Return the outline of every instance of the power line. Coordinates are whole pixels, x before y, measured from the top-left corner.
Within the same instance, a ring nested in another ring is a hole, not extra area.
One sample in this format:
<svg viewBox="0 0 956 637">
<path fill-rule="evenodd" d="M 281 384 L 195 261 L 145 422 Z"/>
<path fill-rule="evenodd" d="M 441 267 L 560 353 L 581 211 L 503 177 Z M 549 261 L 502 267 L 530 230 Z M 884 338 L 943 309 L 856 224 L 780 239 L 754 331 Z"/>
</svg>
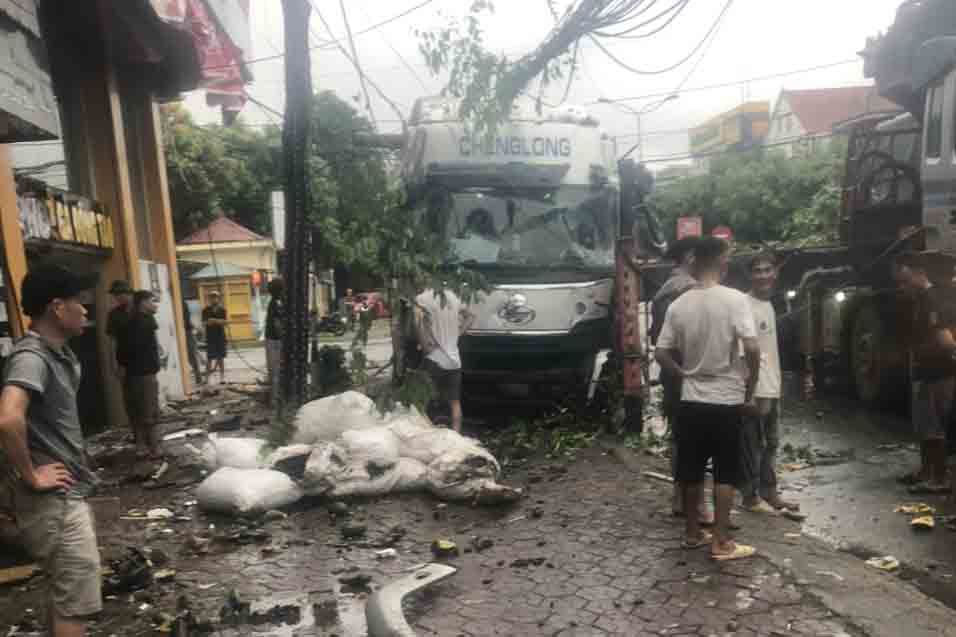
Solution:
<svg viewBox="0 0 956 637">
<path fill-rule="evenodd" d="M 821 70 L 858 63 L 860 59 L 851 59 L 799 69 L 724 83 L 681 89 L 680 93 L 686 93 L 728 88 L 744 84 L 769 80 Z M 665 97 L 674 93 L 672 91 L 612 99 L 608 101 L 616 102 L 637 101 L 660 97 Z M 601 103 L 600 101 L 592 101 L 585 105 L 593 105 Z"/>
<path fill-rule="evenodd" d="M 350 50 L 353 62 L 359 75 L 361 88 L 366 101 L 366 109 L 372 122 L 373 128 L 377 129 L 377 125 L 367 86 L 365 73 L 362 69 L 360 60 L 356 49 L 353 35 L 345 6 L 344 0 L 339 0 L 340 9 L 345 26 Z"/>
<path fill-rule="evenodd" d="M 675 155 L 654 157 L 644 159 L 642 163 L 657 163 L 669 161 L 678 161 L 733 154 L 739 154 L 773 148 L 798 144 L 803 140 L 815 139 L 816 140 L 830 139 L 839 136 L 831 132 L 823 135 L 815 135 L 811 137 L 792 138 L 784 141 L 761 145 L 743 149 L 729 149 L 699 153 L 688 153 Z"/>
<path fill-rule="evenodd" d="M 398 50 L 394 47 L 389 39 L 383 34 L 381 34 L 381 38 L 397 57 L 401 63 L 414 77 L 425 93 L 430 92 L 428 87 L 420 75 Z M 368 17 L 368 15 L 360 5 L 359 8 L 366 17 Z"/>
<path fill-rule="evenodd" d="M 402 12 L 359 31 L 354 34 L 355 38 L 378 29 L 402 18 L 434 2 L 436 0 L 425 0 L 413 6 Z M 227 64 L 207 67 L 202 68 L 203 71 L 220 69 L 236 66 L 240 64 L 247 65 L 268 61 L 276 60 L 284 57 L 285 53 L 281 53 L 274 55 L 266 56 L 242 62 L 235 62 Z M 341 43 L 339 39 L 332 39 L 308 48 L 310 51 L 333 48 Z"/>
<path fill-rule="evenodd" d="M 613 54 L 593 36 L 588 37 L 605 55 L 619 66 L 633 73 L 640 75 L 654 75 L 665 74 L 678 68 L 688 61 L 700 50 L 720 24 L 724 16 L 732 5 L 735 0 L 727 0 L 722 10 L 703 38 L 691 51 L 688 55 L 671 66 L 655 70 L 644 70 L 638 69 L 629 65 Z"/>
</svg>

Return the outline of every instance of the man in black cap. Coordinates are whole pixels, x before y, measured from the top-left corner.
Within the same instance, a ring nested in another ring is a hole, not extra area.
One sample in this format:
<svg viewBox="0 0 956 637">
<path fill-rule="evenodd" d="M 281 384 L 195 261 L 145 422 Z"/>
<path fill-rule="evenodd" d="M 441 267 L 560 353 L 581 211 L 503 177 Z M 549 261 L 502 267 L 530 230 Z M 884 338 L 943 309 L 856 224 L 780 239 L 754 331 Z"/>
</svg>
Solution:
<svg viewBox="0 0 956 637">
<path fill-rule="evenodd" d="M 85 619 L 102 610 L 100 560 L 92 514 L 86 500 L 95 490 L 96 478 L 88 463 L 76 399 L 81 377 L 80 363 L 66 342 L 83 332 L 87 316 L 81 297 L 93 284 L 58 266 L 42 266 L 31 270 L 23 280 L 21 298 L 24 313 L 31 318 L 30 331 L 17 342 L 4 367 L 0 404 L 0 442 L 14 472 L 14 511 L 22 545 L 41 563 L 50 585 L 49 632 L 56 637 L 72 637 L 85 635 Z"/>
<path fill-rule="evenodd" d="M 686 237 L 673 243 L 664 257 L 676 263 L 669 277 L 652 300 L 652 321 L 649 334 L 652 345 L 656 345 L 657 339 L 663 326 L 667 310 L 673 302 L 697 284 L 691 273 L 694 249 L 699 241 L 698 237 Z M 678 427 L 677 414 L 681 398 L 681 379 L 661 368 L 659 377 L 662 390 L 662 414 L 667 419 L 671 432 L 671 466 L 672 476 L 675 480 L 672 508 L 674 515 L 683 516 L 683 492 L 681 486 L 676 480 L 676 474 L 678 450 L 676 444 Z M 700 513 L 706 524 L 713 519 L 706 511 L 706 504 L 701 500 Z"/>
<path fill-rule="evenodd" d="M 132 301 L 133 291 L 128 282 L 124 280 L 114 280 L 110 288 L 109 293 L 113 300 L 114 307 L 110 310 L 107 318 L 106 333 L 111 337 L 113 345 L 113 355 L 112 360 L 113 370 L 121 382 L 125 407 L 128 417 L 132 418 L 129 401 L 129 393 L 127 385 L 127 368 L 129 360 L 128 343 L 128 327 L 132 312 Z"/>
</svg>

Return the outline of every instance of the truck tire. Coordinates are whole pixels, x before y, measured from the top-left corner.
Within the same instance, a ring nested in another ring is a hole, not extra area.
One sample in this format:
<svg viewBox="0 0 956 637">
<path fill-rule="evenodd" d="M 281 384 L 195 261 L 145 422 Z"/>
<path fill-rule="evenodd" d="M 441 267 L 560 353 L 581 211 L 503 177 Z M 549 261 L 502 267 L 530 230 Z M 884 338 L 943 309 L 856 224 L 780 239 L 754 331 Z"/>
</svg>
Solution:
<svg viewBox="0 0 956 637">
<path fill-rule="evenodd" d="M 874 303 L 870 302 L 863 305 L 854 315 L 850 332 L 849 363 L 850 378 L 857 397 L 868 405 L 883 405 L 895 394 L 890 387 L 894 376 L 890 350 L 893 346 L 889 332 Z"/>
</svg>

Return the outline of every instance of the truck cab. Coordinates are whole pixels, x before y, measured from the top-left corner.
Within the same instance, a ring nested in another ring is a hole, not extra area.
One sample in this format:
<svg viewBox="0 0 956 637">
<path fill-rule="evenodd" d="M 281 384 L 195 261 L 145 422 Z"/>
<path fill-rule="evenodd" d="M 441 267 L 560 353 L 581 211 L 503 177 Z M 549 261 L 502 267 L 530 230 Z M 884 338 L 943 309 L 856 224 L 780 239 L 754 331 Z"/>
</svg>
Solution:
<svg viewBox="0 0 956 637">
<path fill-rule="evenodd" d="M 470 306 L 477 319 L 460 341 L 465 384 L 473 387 L 469 397 L 491 396 L 526 401 L 556 401 L 577 390 L 586 392 L 599 350 L 610 349 L 615 246 L 619 235 L 619 185 L 615 143 L 584 110 L 572 107 L 539 111 L 531 100 L 518 99 L 508 119 L 497 127 L 493 137 L 474 134 L 459 117 L 459 102 L 448 98 L 422 98 L 414 106 L 402 155 L 402 177 L 409 200 L 431 231 L 449 243 L 452 254 L 446 266 L 479 271 L 492 288 Z"/>
</svg>

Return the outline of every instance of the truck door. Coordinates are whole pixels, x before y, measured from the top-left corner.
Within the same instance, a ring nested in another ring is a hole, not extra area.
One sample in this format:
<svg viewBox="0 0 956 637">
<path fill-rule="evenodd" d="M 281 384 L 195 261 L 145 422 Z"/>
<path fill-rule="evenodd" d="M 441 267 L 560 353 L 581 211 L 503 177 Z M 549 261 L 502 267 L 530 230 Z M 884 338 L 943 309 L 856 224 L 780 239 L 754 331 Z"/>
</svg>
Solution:
<svg viewBox="0 0 956 637">
<path fill-rule="evenodd" d="M 923 225 L 926 229 L 925 238 L 926 249 L 956 254 L 956 68 L 929 86 L 927 91 L 924 115 L 923 163 L 921 173 L 923 192 Z"/>
</svg>

